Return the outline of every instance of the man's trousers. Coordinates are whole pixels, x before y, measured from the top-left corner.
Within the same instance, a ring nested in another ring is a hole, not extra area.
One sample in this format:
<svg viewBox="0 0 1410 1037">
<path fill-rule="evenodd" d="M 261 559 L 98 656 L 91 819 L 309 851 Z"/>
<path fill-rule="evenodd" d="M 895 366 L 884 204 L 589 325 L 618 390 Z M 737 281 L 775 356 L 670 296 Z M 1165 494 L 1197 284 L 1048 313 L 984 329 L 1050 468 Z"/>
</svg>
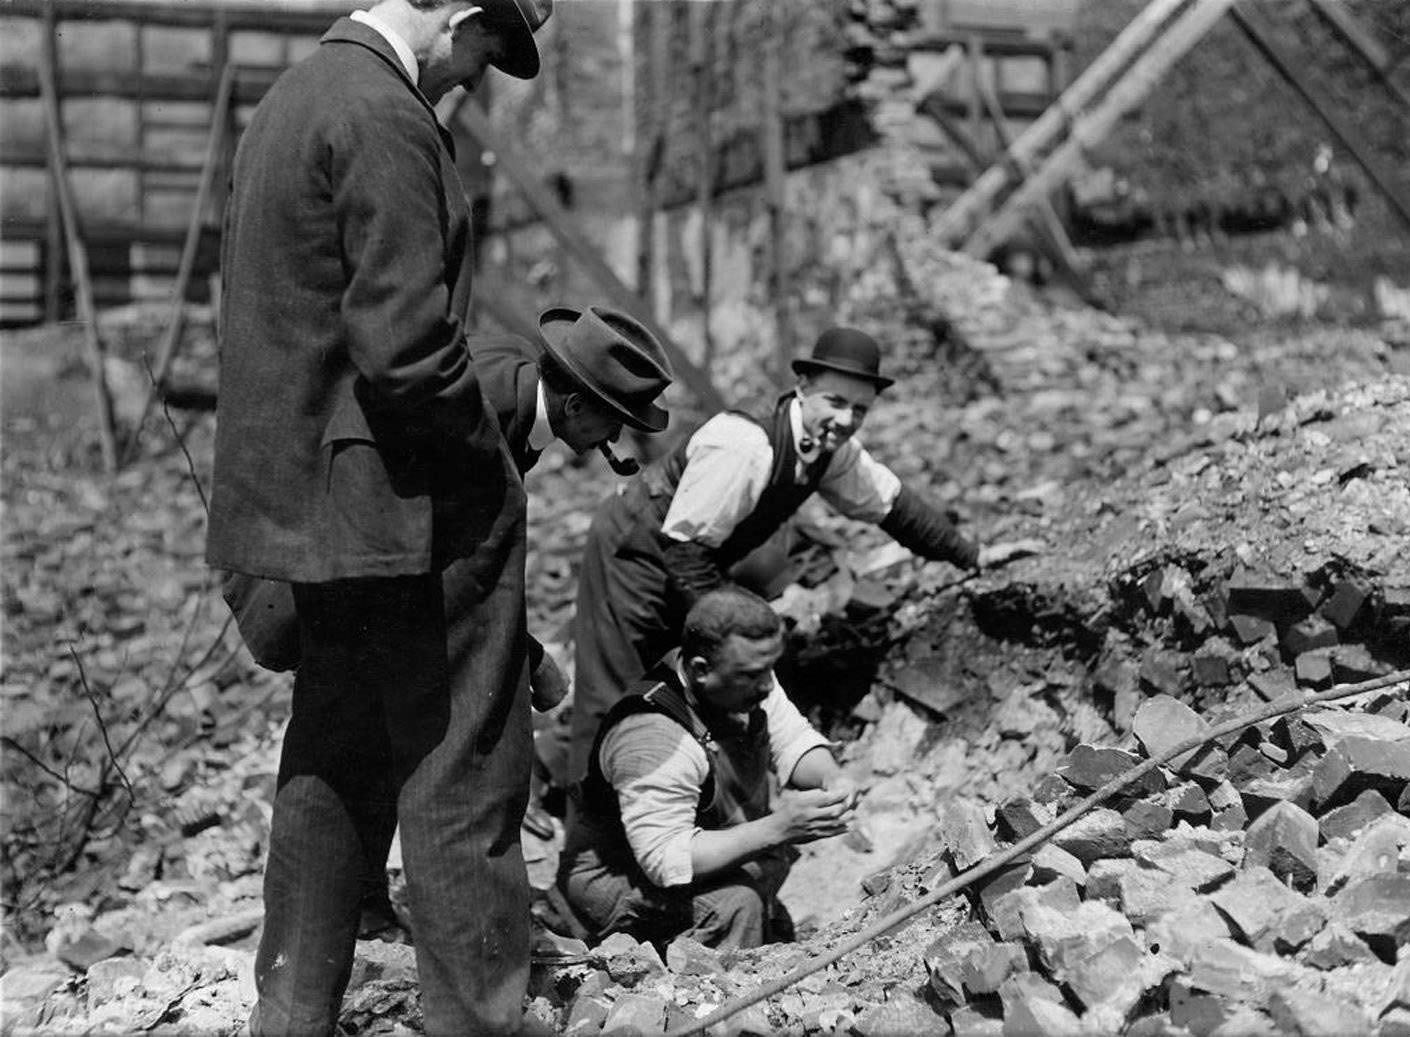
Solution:
<svg viewBox="0 0 1410 1037">
<path fill-rule="evenodd" d="M 453 564 L 439 574 L 294 585 L 302 653 L 282 752 L 265 881 L 265 925 L 256 960 L 257 1006 L 250 1024 L 253 1034 L 332 1032 L 352 965 L 367 860 L 385 861 L 393 830 L 399 821 L 426 1032 L 430 1034 L 511 1034 L 520 1026 L 529 965 L 529 891 L 519 840 L 532 759 L 523 598 L 523 523 L 496 548 Z"/>
</svg>

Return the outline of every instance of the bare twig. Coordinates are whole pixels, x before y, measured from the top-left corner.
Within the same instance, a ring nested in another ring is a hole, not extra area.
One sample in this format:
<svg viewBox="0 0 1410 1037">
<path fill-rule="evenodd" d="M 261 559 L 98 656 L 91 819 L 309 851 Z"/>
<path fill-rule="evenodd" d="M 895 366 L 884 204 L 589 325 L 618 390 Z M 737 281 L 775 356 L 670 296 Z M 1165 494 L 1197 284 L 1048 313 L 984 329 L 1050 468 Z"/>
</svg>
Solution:
<svg viewBox="0 0 1410 1037">
<path fill-rule="evenodd" d="M 0 743 L 9 749 L 22 755 L 44 773 L 61 785 L 65 785 L 73 791 L 86 796 L 95 797 L 101 795 L 101 790 L 74 785 L 67 776 L 55 770 L 13 738 L 9 736 L 0 736 Z"/>
<path fill-rule="evenodd" d="M 70 642 L 68 649 L 78 669 L 81 686 L 90 705 L 112 766 L 120 779 L 130 801 L 135 798 L 132 785 L 115 752 L 109 734 L 106 722 L 103 717 L 96 697 L 89 683 L 81 658 Z"/>
<path fill-rule="evenodd" d="M 196 472 L 194 462 L 185 441 L 185 436 L 178 430 L 165 396 L 161 396 L 161 404 L 164 416 L 185 459 L 188 472 L 199 496 L 205 514 L 209 517 L 209 502 L 202 483 Z M 154 393 L 159 391 L 156 375 L 146 354 L 144 352 L 142 360 Z"/>
</svg>

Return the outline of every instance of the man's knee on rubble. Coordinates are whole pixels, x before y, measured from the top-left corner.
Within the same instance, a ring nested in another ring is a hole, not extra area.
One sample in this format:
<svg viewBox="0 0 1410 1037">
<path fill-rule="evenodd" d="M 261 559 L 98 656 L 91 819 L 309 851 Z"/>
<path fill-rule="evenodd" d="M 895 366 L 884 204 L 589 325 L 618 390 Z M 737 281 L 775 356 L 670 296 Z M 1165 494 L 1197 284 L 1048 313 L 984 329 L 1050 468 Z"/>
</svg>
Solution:
<svg viewBox="0 0 1410 1037">
<path fill-rule="evenodd" d="M 710 947 L 749 947 L 787 933 L 786 916 L 776 898 L 799 844 L 843 832 L 852 814 L 856 792 L 835 763 L 826 740 L 808 724 L 779 686 L 772 673 L 783 643 L 779 619 L 761 598 L 729 586 L 702 596 L 685 620 L 680 649 L 667 654 L 606 716 L 597 734 L 586 777 L 575 789 L 576 804 L 558 876 L 566 897 L 594 937 L 623 930 L 641 939 L 665 941 L 684 932 Z"/>
</svg>

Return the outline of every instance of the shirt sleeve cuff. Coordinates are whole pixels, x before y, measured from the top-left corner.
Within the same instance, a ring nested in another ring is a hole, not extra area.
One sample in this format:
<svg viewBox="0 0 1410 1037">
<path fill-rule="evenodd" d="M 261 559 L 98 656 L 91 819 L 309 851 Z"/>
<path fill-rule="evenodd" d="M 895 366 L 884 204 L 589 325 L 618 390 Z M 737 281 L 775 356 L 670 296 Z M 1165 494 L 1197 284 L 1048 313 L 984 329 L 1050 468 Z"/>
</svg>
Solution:
<svg viewBox="0 0 1410 1037">
<path fill-rule="evenodd" d="M 778 780 L 787 784 L 804 755 L 818 747 L 824 747 L 831 751 L 832 742 L 815 730 L 810 728 L 805 734 L 800 734 L 779 757 L 778 764 Z"/>
<path fill-rule="evenodd" d="M 688 885 L 693 879 L 693 868 L 691 856 L 691 845 L 695 835 L 702 830 L 696 827 L 671 837 L 659 850 L 659 858 L 650 869 L 643 867 L 650 879 L 659 886 L 665 888 Z"/>
</svg>

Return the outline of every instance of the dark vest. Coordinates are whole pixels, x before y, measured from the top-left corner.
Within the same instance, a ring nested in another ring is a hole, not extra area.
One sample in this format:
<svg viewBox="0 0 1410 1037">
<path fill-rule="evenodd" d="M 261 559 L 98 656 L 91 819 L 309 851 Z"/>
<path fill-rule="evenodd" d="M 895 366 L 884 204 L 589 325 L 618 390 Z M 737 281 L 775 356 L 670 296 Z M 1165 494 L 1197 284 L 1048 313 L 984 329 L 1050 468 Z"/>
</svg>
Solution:
<svg viewBox="0 0 1410 1037">
<path fill-rule="evenodd" d="M 629 716 L 650 713 L 666 716 L 689 733 L 703 748 L 710 766 L 697 807 L 696 826 L 706 830 L 728 829 L 768 813 L 770 782 L 768 772 L 771 760 L 766 717 L 761 707 L 753 710 L 747 734 L 718 740 L 690 707 L 676 671 L 677 652 L 671 652 L 639 681 L 609 711 L 598 730 L 589 758 L 587 774 L 573 791 L 577 809 L 565 852 L 590 844 L 604 863 L 635 870 L 636 865 L 623 827 L 617 793 L 602 774 L 599 752 L 608 733 Z"/>
<path fill-rule="evenodd" d="M 799 475 L 798 456 L 790 426 L 789 409 L 792 393 L 779 400 L 770 421 L 756 421 L 765 432 L 773 452 L 773 463 L 768 482 L 752 512 L 742 520 L 716 552 L 716 558 L 722 569 L 732 566 L 770 538 L 817 489 L 825 474 L 832 455 L 823 453 Z M 669 454 L 647 468 L 639 482 L 653 505 L 649 512 L 655 519 L 654 533 L 658 535 L 687 464 L 688 439 Z"/>
</svg>

